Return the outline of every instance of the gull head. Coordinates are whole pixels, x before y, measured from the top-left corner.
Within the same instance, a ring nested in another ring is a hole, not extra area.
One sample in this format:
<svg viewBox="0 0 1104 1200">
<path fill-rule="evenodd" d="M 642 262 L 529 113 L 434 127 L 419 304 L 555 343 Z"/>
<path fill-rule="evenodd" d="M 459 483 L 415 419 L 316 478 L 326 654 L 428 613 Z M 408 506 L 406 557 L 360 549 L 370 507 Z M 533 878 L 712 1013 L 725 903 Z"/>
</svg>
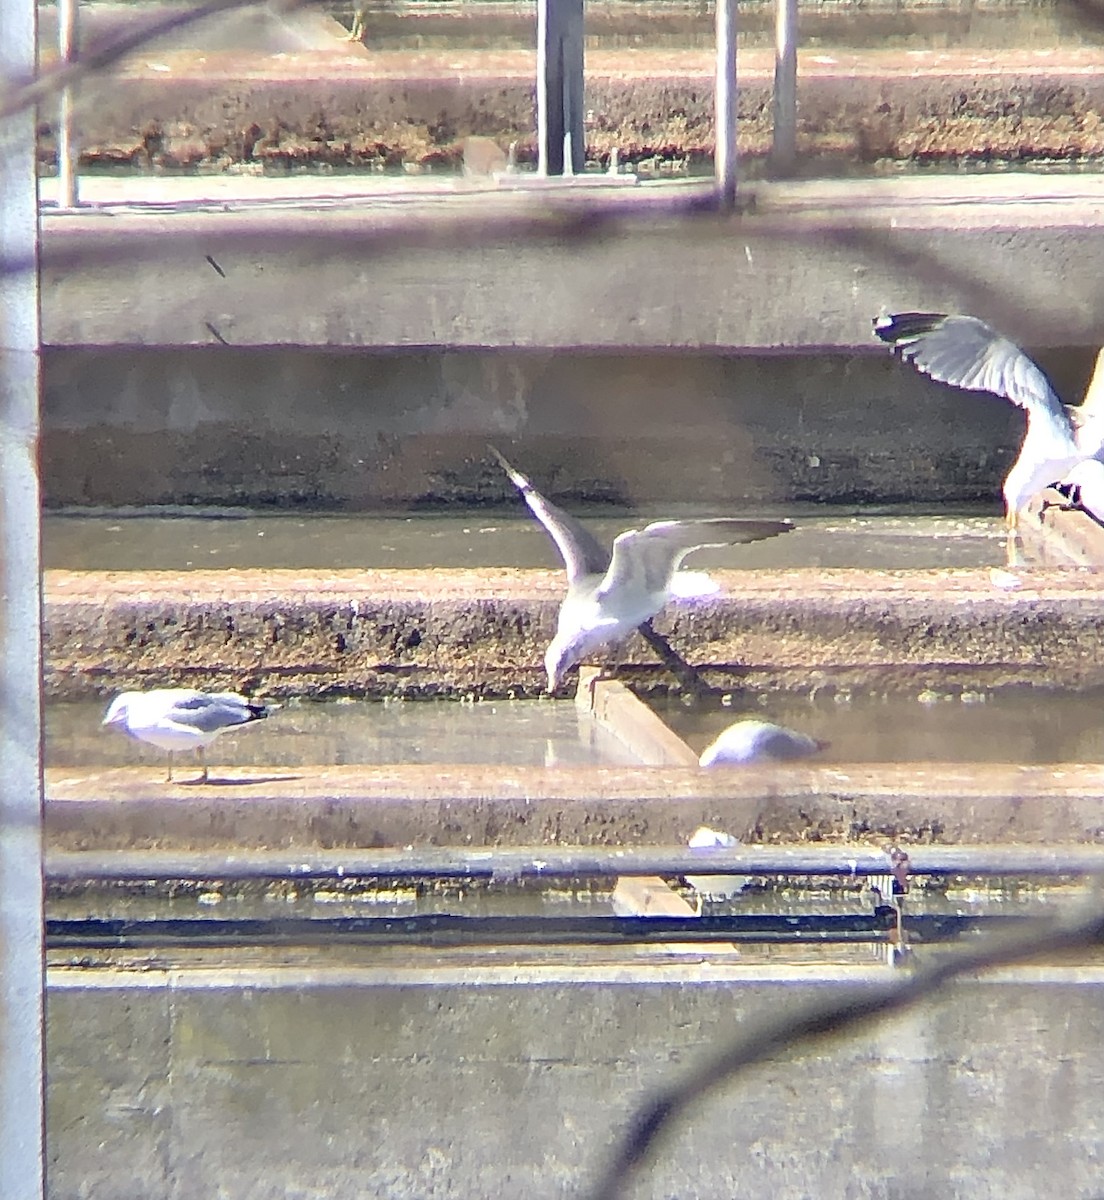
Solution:
<svg viewBox="0 0 1104 1200">
<path fill-rule="evenodd" d="M 111 702 L 101 724 L 107 727 L 125 727 L 130 714 L 129 710 L 130 704 L 136 693 L 132 692 L 124 692 L 115 697 Z"/>
<path fill-rule="evenodd" d="M 611 636 L 610 630 L 603 628 L 583 628 L 569 631 L 559 630 L 548 647 L 544 659 L 548 682 L 548 690 L 553 693 L 562 681 L 565 674 L 571 667 L 608 642 Z"/>
<path fill-rule="evenodd" d="M 547 675 L 548 692 L 555 692 L 560 683 L 565 672 L 577 661 L 570 646 L 558 636 L 550 643 L 545 653 L 544 662 Z"/>
</svg>

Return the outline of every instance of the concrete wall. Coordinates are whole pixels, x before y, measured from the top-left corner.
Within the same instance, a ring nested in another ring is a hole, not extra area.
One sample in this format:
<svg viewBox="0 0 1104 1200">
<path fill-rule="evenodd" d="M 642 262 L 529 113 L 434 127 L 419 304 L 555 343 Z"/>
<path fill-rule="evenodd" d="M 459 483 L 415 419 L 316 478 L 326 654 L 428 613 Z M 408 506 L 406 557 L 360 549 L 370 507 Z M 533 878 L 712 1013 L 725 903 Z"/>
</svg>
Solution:
<svg viewBox="0 0 1104 1200">
<path fill-rule="evenodd" d="M 905 309 L 973 312 L 1034 349 L 1066 399 L 1078 400 L 1104 332 L 1098 181 L 1006 178 L 801 184 L 763 189 L 763 211 L 729 220 L 690 211 L 703 191 L 662 186 L 552 194 L 391 190 L 283 203 L 263 179 L 223 203 L 192 179 L 179 207 L 58 215 L 45 220 L 42 279 L 45 356 L 44 485 L 47 504 L 205 503 L 361 507 L 505 499 L 509 485 L 486 458 L 486 440 L 504 440 L 552 495 L 657 502 L 769 499 L 946 501 L 996 497 L 1021 430 L 1019 415 L 1002 402 L 941 389 L 894 362 L 870 332 L 873 315 Z"/>
<path fill-rule="evenodd" d="M 54 349 L 45 356 L 43 479 L 47 505 L 228 504 L 367 509 L 389 505 L 513 501 L 513 488 L 486 451 L 488 441 L 500 443 L 551 495 L 622 503 L 763 500 L 999 500 L 1000 482 L 1015 454 L 1023 419 L 1009 404 L 932 385 L 884 354 L 769 357 L 684 352 L 667 354 L 424 351 L 358 355 L 287 349 Z M 1048 355 L 1074 393 L 1092 365 L 1089 351 Z"/>
<path fill-rule="evenodd" d="M 370 1198 L 578 1197 L 584 1193 L 642 1091 L 708 1054 L 716 1043 L 823 992 L 833 984 L 753 982 L 746 969 L 654 963 L 644 977 L 637 968 L 517 967 L 470 971 L 467 987 L 448 971 L 422 971 L 405 964 L 304 970 L 99 972 L 54 971 L 48 998 L 48 1151 L 50 1200 L 211 1200 L 315 1200 L 335 1196 Z M 1048 978 L 1044 968 L 1036 982 L 966 984 L 937 1002 L 833 1047 L 823 1046 L 762 1068 L 697 1106 L 631 1195 L 647 1198 L 756 1196 L 777 1200 L 809 1197 L 1010 1200 L 1097 1195 L 1104 1131 L 1099 1102 L 1104 1080 L 1098 1049 L 1104 1030 L 1099 984 L 1079 983 L 1072 968 Z M 760 965 L 768 980 L 785 971 Z"/>
</svg>

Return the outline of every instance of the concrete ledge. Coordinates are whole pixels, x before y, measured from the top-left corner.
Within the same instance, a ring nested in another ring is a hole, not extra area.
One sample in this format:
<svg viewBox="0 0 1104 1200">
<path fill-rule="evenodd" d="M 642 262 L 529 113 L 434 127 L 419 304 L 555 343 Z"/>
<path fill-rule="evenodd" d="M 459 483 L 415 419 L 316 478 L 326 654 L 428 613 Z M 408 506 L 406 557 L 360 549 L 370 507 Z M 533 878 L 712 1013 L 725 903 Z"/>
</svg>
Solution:
<svg viewBox="0 0 1104 1200">
<path fill-rule="evenodd" d="M 647 846 L 682 844 L 699 824 L 707 824 L 755 841 L 854 841 L 883 847 L 887 839 L 924 843 L 1013 843 L 1096 842 L 1104 839 L 1104 766 L 1069 764 L 1058 767 L 929 763 L 770 767 L 709 771 L 687 768 L 477 768 L 402 766 L 381 768 L 312 766 L 268 776 L 238 772 L 205 786 L 175 787 L 151 779 L 149 769 L 125 768 L 80 773 L 52 770 L 47 773 L 46 838 L 51 849 L 72 851 L 249 849 L 432 846 L 624 845 Z"/>
<path fill-rule="evenodd" d="M 1030 345 L 1099 345 L 1104 338 L 1104 271 L 1097 227 L 1104 179 L 1015 176 L 1011 183 L 889 180 L 767 191 L 764 212 L 730 219 L 696 211 L 709 192 L 697 184 L 620 189 L 609 199 L 478 193 L 386 203 L 356 202 L 301 211 L 259 207 L 227 212 L 113 212 L 47 217 L 43 237 L 43 340 L 51 346 L 312 346 L 384 349 L 436 347 L 509 348 L 859 349 L 884 353 L 871 336 L 870 319 L 883 310 L 912 308 L 974 312 Z"/>
<path fill-rule="evenodd" d="M 502 570 L 370 571 L 366 572 L 236 571 L 147 573 L 46 572 L 46 692 L 53 698 L 72 698 L 167 684 L 232 687 L 274 695 L 496 696 L 538 694 L 543 688 L 542 658 L 564 588 L 561 572 Z M 656 625 L 714 685 L 726 688 L 784 686 L 805 689 L 830 685 L 916 690 L 958 684 L 980 688 L 1011 683 L 1082 688 L 1104 683 L 1104 618 L 1097 575 L 1090 571 L 1025 571 L 1016 576 L 981 570 L 887 571 L 806 570 L 716 571 L 722 595 L 692 606 L 668 607 Z M 619 655 L 623 676 L 644 690 L 672 688 L 674 681 L 635 637 Z"/>
</svg>

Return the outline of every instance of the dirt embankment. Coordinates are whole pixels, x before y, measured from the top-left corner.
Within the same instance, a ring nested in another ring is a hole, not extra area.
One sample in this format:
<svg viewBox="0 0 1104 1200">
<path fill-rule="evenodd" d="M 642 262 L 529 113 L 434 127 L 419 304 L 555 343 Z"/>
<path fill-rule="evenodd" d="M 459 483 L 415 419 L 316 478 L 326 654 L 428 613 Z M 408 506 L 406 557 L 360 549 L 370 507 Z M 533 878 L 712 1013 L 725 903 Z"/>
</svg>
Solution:
<svg viewBox="0 0 1104 1200">
<path fill-rule="evenodd" d="M 515 147 L 521 165 L 535 160 L 534 52 L 527 49 L 370 49 L 338 42 L 339 49 L 276 53 L 174 49 L 139 57 L 112 76 L 85 84 L 81 94 L 80 131 L 82 166 L 169 170 L 277 172 L 301 168 L 404 171 L 459 170 L 466 138 L 476 134 Z M 1096 48 L 1066 50 L 946 51 L 887 50 L 801 53 L 799 69 L 799 151 L 804 158 L 845 170 L 881 164 L 993 161 L 1012 164 L 1048 160 L 1096 162 L 1104 155 L 1104 61 Z M 713 150 L 713 54 L 708 48 L 656 49 L 628 47 L 587 52 L 587 156 L 603 168 L 616 147 L 622 163 L 646 173 L 690 171 L 711 161 Z M 740 54 L 740 152 L 752 162 L 769 154 L 772 132 L 773 54 L 755 47 Z M 47 114 L 41 127 L 43 162 L 54 157 L 53 126 Z"/>
</svg>

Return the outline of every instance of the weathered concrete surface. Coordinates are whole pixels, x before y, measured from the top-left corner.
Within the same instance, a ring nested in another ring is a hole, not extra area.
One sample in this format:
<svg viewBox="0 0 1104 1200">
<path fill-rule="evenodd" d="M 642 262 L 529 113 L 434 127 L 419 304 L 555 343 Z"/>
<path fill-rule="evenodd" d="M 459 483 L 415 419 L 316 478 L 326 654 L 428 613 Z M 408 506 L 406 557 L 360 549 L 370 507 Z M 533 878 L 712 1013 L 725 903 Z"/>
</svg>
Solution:
<svg viewBox="0 0 1104 1200">
<path fill-rule="evenodd" d="M 996 495 L 1020 436 L 1022 416 L 1005 403 L 938 386 L 896 363 L 870 333 L 873 315 L 905 309 L 975 312 L 1038 353 L 1066 399 L 1078 400 L 1104 333 L 1104 243 L 1097 233 L 1104 178 L 1002 178 L 779 185 L 761 188 L 758 212 L 729 220 L 686 210 L 701 188 L 659 185 L 574 197 L 445 188 L 423 181 L 413 191 L 328 184 L 297 210 L 264 180 L 157 186 L 146 195 L 207 196 L 206 211 L 126 209 L 44 218 L 44 488 L 47 504 L 230 504 L 351 508 L 503 499 L 508 484 L 487 462 L 485 441 L 507 437 L 523 443 L 526 468 L 564 494 L 629 496 L 638 501 L 961 501 Z M 108 180 L 99 194 L 142 195 Z M 241 199 L 272 195 L 269 206 Z"/>
<path fill-rule="evenodd" d="M 873 971 L 837 971 L 825 978 L 761 964 L 751 970 L 706 963 L 646 964 L 648 983 L 630 963 L 557 977 L 557 969 L 498 968 L 496 987 L 418 969 L 409 955 L 378 968 L 265 971 L 50 971 L 47 1008 L 48 1147 L 51 1200 L 209 1199 L 266 1200 L 330 1196 L 423 1200 L 427 1197 L 584 1196 L 642 1094 L 714 1052 L 718 1044 L 834 989 L 875 977 Z M 642 1197 L 755 1195 L 780 1200 L 829 1195 L 872 1199 L 969 1195 L 980 1200 L 1032 1200 L 1041 1195 L 1091 1196 L 1097 1192 L 1104 1133 L 1099 1108 L 1104 1007 L 1087 974 L 1038 971 L 959 985 L 939 1000 L 841 1042 L 816 1046 L 703 1100 L 677 1128 L 631 1194 Z"/>
<path fill-rule="evenodd" d="M 1104 275 L 1097 227 L 1104 177 L 862 181 L 764 187 L 758 211 L 731 218 L 693 211 L 706 194 L 700 185 L 655 184 L 635 189 L 511 192 L 429 188 L 299 205 L 229 204 L 229 211 L 127 210 L 46 216 L 43 234 L 43 340 L 47 346 L 299 346 L 417 351 L 430 347 L 484 349 L 855 350 L 886 353 L 871 335 L 871 317 L 908 307 L 977 313 L 1031 347 L 1099 346 L 1104 334 Z"/>
<path fill-rule="evenodd" d="M 82 86 L 79 114 L 84 163 L 169 168 L 250 164 L 280 168 L 324 164 L 356 168 L 459 165 L 462 138 L 475 134 L 518 142 L 522 162 L 535 157 L 535 49 L 349 47 L 334 38 L 334 49 L 266 55 L 258 50 L 160 48 Z M 799 153 L 863 163 L 879 160 L 1094 158 L 1099 154 L 1104 85 L 1096 47 L 1070 47 L 1044 52 L 1010 47 L 995 52 L 868 50 L 861 52 L 813 47 L 799 53 Z M 588 155 L 604 161 L 615 145 L 624 160 L 706 161 L 713 155 L 713 50 L 708 44 L 692 49 L 588 48 L 586 89 Z M 739 55 L 740 154 L 761 157 L 769 152 L 772 129 L 773 52 L 749 47 Z M 47 126 L 41 154 L 49 162 L 53 152 Z"/>
<path fill-rule="evenodd" d="M 235 771 L 204 786 L 172 786 L 146 767 L 88 771 L 48 770 L 46 836 L 50 850 L 97 851 L 134 849 L 187 850 L 425 846 L 682 845 L 699 824 L 724 829 L 745 840 L 776 842 L 829 840 L 871 843 L 1084 843 L 1104 840 L 1104 766 L 1090 765 L 927 764 L 802 766 L 780 765 L 731 771 L 670 768 L 343 767 L 320 765 L 270 773 Z"/>
<path fill-rule="evenodd" d="M 733 356 L 691 352 L 657 355 L 418 351 L 398 356 L 284 349 L 64 349 L 46 350 L 41 461 L 44 491 L 49 506 L 164 504 L 234 505 L 345 511 L 517 502 L 512 486 L 487 453 L 488 440 L 509 448 L 528 473 L 557 499 L 649 504 L 710 503 L 725 511 L 744 502 L 958 502 L 997 499 L 1022 433 L 1022 415 L 1009 404 L 936 386 L 884 355 Z M 1091 370 L 1092 350 L 1041 355 L 1075 397 Z"/>
<path fill-rule="evenodd" d="M 344 572 L 234 571 L 127 574 L 58 571 L 46 573 L 46 695 L 74 698 L 169 684 L 245 689 L 271 695 L 523 695 L 543 690 L 543 657 L 563 591 L 562 574 L 548 570 Z M 804 569 L 784 571 L 716 572 L 722 594 L 694 606 L 669 607 L 655 624 L 718 687 L 906 686 L 914 690 L 960 683 L 984 687 L 1016 682 L 1045 686 L 1089 687 L 1104 682 L 1104 615 L 1097 573 L 1089 571 L 1025 571 L 1010 578 L 984 570 L 878 572 Z M 673 682 L 635 638 L 617 657 L 640 688 L 668 688 Z"/>
</svg>

